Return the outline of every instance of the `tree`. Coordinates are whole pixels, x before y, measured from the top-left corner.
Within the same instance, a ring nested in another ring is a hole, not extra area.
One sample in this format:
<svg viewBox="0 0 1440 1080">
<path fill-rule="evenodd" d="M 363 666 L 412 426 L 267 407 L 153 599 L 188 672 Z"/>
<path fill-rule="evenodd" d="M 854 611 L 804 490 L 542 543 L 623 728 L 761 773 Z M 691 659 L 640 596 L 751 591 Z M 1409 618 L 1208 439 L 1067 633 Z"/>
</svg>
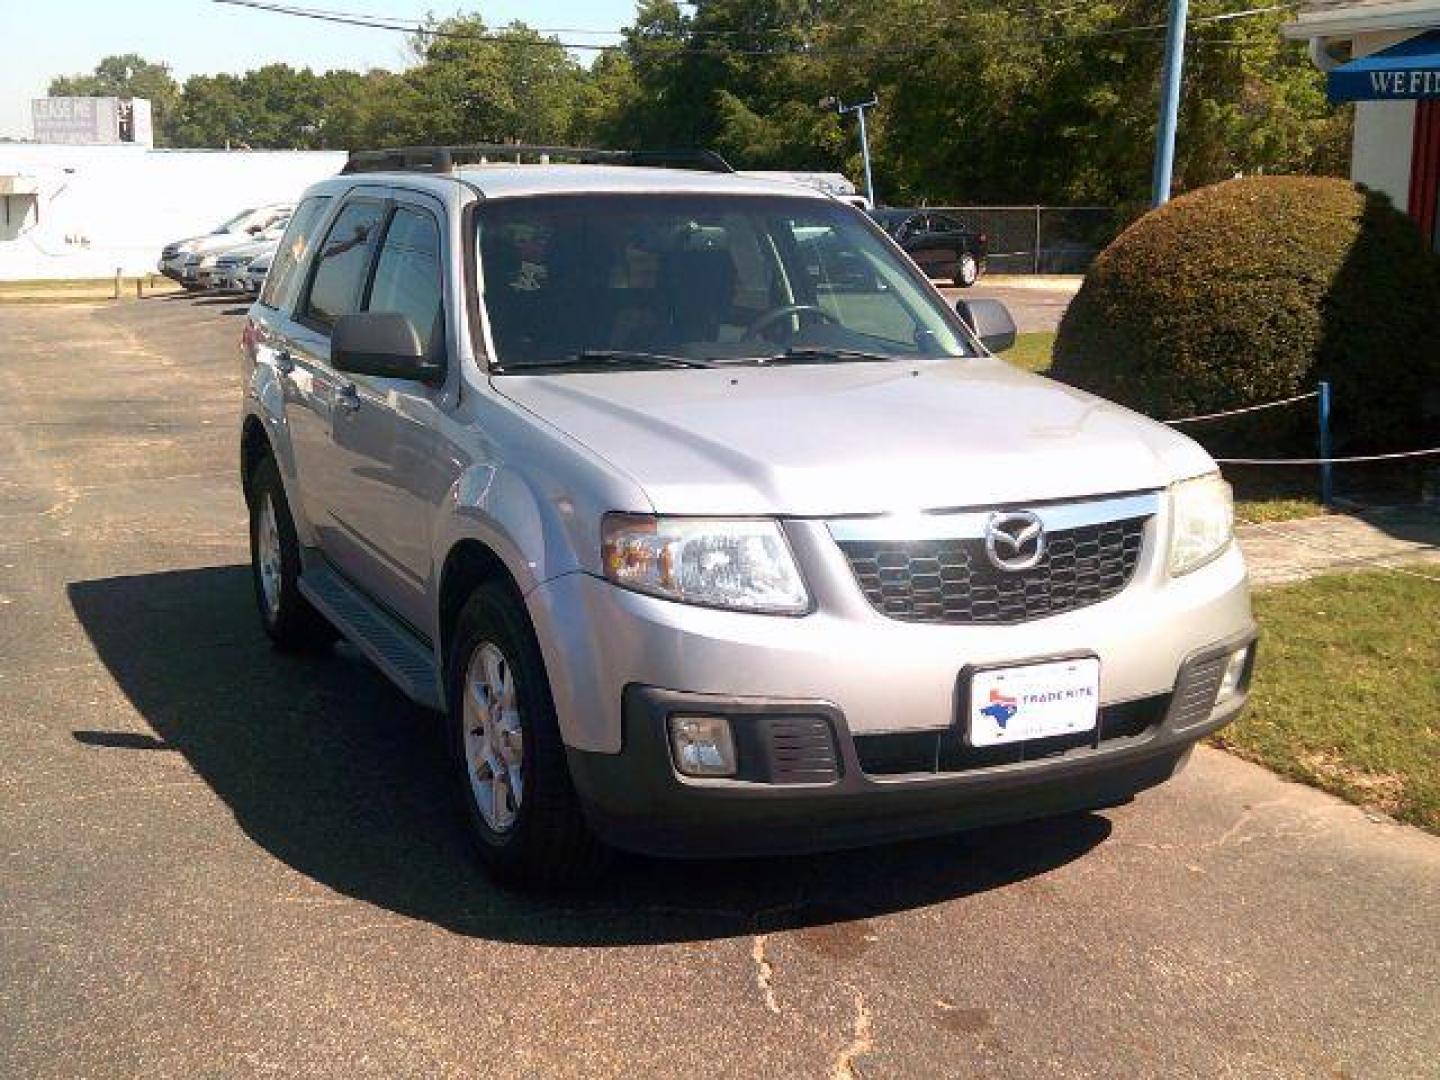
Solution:
<svg viewBox="0 0 1440 1080">
<path fill-rule="evenodd" d="M 1163 33 L 1134 29 L 1164 24 L 1165 0 L 1114 0 L 1037 12 L 997 0 L 892 0 L 882 10 L 855 0 L 701 0 L 685 9 L 671 0 L 644 0 L 625 39 L 631 92 L 609 92 L 585 114 L 591 130 L 621 132 L 631 143 L 716 146 L 744 167 L 843 168 L 854 177 L 860 173 L 853 129 L 814 107 L 819 96 L 837 93 L 849 101 L 878 91 L 882 104 L 871 116 L 871 137 L 881 191 L 890 201 L 1091 202 L 1111 204 L 1144 198 L 1150 183 Z M 1325 104 L 1322 79 L 1299 49 L 1282 41 L 1277 29 L 1284 12 L 1217 24 L 1197 24 L 1191 29 L 1176 174 L 1179 189 L 1259 170 L 1336 171 L 1343 161 L 1348 117 Z"/>
<path fill-rule="evenodd" d="M 52 93 L 141 93 L 155 101 L 161 140 L 174 145 L 327 148 L 427 143 L 580 141 L 613 147 L 713 147 L 744 168 L 839 169 L 858 180 L 862 169 L 852 120 L 818 107 L 821 97 L 863 98 L 878 92 L 881 103 L 869 118 L 879 193 L 889 202 L 1143 203 L 1149 191 L 1163 44 L 1162 25 L 1169 0 L 1113 0 L 1035 9 L 990 0 L 773 0 L 642 0 L 619 50 L 602 53 L 586 71 L 560 42 L 517 22 L 495 30 L 474 14 L 433 21 L 411 39 L 414 64 L 404 72 L 314 72 L 274 64 L 241 75 L 196 76 L 177 89 L 166 68 L 134 56 L 106 58 L 92 75 L 54 80 Z M 1244 172 L 1343 172 L 1351 113 L 1327 106 L 1321 77 L 1300 49 L 1279 37 L 1283 11 L 1219 23 L 1196 23 L 1190 30 L 1175 177 L 1180 192 Z"/>
<path fill-rule="evenodd" d="M 172 145 L 174 114 L 179 101 L 180 89 L 166 64 L 150 62 L 135 53 L 106 56 L 96 66 L 93 73 L 54 77 L 49 84 L 48 95 L 52 97 L 81 96 L 116 97 L 136 97 L 148 99 L 152 106 L 152 118 L 157 145 Z"/>
<path fill-rule="evenodd" d="M 214 76 L 197 75 L 187 79 L 183 87 L 181 103 L 175 121 L 175 145 L 190 148 L 235 146 L 242 147 L 251 145 L 249 141 L 253 134 L 250 103 L 246 100 L 243 81 L 235 75 L 221 74 Z"/>
<path fill-rule="evenodd" d="M 434 23 L 412 43 L 420 64 L 403 75 L 408 90 L 394 119 L 409 142 L 508 142 L 555 143 L 568 136 L 584 81 L 583 71 L 562 45 L 517 22 L 492 33 L 479 16 L 465 16 Z"/>
</svg>

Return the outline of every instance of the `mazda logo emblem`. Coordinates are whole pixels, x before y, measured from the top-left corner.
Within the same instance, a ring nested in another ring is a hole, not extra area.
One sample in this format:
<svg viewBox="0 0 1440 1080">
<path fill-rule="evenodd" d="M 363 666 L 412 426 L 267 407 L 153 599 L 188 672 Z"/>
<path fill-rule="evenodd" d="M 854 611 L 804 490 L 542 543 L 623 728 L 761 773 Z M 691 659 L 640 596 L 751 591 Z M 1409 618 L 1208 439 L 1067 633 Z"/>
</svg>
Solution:
<svg viewBox="0 0 1440 1080">
<path fill-rule="evenodd" d="M 998 512 L 991 515 L 985 534 L 985 548 L 990 561 L 999 569 L 1017 573 L 1035 567 L 1044 556 L 1046 548 L 1044 527 L 1037 515 L 1027 511 Z"/>
</svg>

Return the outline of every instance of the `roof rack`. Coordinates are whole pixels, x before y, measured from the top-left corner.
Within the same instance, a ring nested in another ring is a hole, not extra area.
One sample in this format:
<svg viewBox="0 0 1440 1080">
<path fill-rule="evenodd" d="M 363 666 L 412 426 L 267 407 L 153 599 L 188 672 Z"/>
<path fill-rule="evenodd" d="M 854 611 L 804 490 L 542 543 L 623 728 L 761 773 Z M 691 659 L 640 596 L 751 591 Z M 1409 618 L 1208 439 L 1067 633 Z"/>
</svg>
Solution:
<svg viewBox="0 0 1440 1080">
<path fill-rule="evenodd" d="M 517 164 L 528 158 L 543 164 L 559 161 L 582 164 L 598 164 L 683 169 L 720 173 L 734 173 L 733 168 L 717 152 L 700 149 L 678 150 L 610 150 L 554 146 L 492 144 L 475 144 L 460 146 L 419 146 L 351 151 L 341 174 L 396 171 L 446 173 L 466 164 Z"/>
</svg>

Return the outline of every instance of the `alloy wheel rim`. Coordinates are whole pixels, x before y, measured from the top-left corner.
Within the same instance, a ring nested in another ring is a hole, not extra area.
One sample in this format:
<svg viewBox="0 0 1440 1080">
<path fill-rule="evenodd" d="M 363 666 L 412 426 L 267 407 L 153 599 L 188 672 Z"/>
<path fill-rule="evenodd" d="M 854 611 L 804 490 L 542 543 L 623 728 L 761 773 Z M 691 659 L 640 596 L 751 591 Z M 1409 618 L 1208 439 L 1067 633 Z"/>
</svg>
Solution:
<svg viewBox="0 0 1440 1080">
<path fill-rule="evenodd" d="M 467 670 L 464 692 L 464 750 L 471 792 L 477 809 L 490 829 L 497 833 L 508 832 L 515 824 L 523 796 L 523 731 L 512 668 L 503 651 L 492 642 L 479 644 L 472 654 Z"/>
<path fill-rule="evenodd" d="M 257 551 L 260 581 L 267 615 L 273 621 L 279 614 L 282 583 L 282 564 L 278 526 L 272 498 L 268 493 L 262 501 L 257 532 Z"/>
</svg>

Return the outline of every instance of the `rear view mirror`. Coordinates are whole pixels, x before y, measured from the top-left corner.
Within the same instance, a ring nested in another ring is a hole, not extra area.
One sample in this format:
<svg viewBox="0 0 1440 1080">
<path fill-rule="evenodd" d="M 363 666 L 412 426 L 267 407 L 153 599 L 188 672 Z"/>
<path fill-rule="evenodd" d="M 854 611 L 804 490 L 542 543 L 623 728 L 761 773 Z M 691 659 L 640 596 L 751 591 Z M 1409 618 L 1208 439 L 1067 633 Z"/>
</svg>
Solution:
<svg viewBox="0 0 1440 1080">
<path fill-rule="evenodd" d="M 998 354 L 1011 348 L 1016 344 L 1017 328 L 1008 309 L 1002 302 L 992 299 L 956 300 L 955 308 L 960 317 L 990 352 Z"/>
<path fill-rule="evenodd" d="M 442 381 L 444 374 L 444 364 L 425 355 L 418 333 L 407 315 L 391 312 L 357 312 L 342 316 L 333 328 L 331 340 L 331 364 L 337 371 L 430 383 Z"/>
</svg>

